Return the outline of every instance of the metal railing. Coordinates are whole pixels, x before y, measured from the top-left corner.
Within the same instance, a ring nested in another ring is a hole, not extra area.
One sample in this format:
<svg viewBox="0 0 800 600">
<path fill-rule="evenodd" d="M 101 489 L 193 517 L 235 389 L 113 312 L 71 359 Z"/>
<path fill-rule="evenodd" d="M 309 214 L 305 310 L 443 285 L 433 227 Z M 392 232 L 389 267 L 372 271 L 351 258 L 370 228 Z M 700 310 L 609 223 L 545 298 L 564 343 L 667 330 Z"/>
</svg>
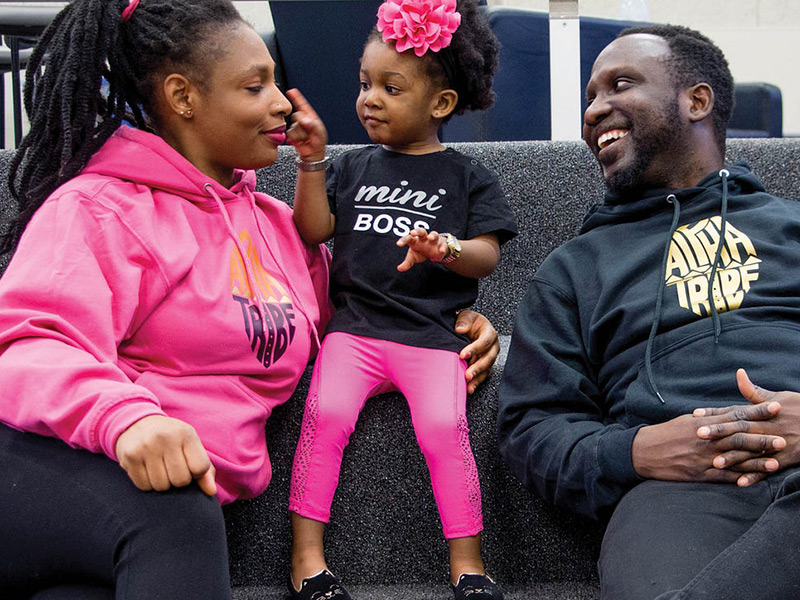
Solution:
<svg viewBox="0 0 800 600">
<path fill-rule="evenodd" d="M 25 67 L 30 51 L 25 49 L 30 47 L 62 8 L 62 6 L 24 6 L 0 3 L 0 35 L 8 50 L 0 52 L 0 76 L 7 72 L 11 73 L 12 87 L 12 102 L 14 137 L 15 145 L 18 145 L 22 137 L 21 70 Z M 5 84 L 0 82 L 0 144 L 5 147 Z"/>
</svg>

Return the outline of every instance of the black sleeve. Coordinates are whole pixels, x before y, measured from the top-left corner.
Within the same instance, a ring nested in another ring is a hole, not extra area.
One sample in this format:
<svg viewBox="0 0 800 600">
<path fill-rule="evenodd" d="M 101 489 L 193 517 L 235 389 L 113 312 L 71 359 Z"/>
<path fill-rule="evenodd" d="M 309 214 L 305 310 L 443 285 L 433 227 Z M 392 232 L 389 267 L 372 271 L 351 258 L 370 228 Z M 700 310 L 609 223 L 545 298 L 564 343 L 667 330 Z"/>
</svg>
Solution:
<svg viewBox="0 0 800 600">
<path fill-rule="evenodd" d="M 339 182 L 341 165 L 344 160 L 344 157 L 339 157 L 331 162 L 327 168 L 326 173 L 326 190 L 331 214 L 336 215 L 336 190 Z"/>
<path fill-rule="evenodd" d="M 511 210 L 506 197 L 497 178 L 482 166 L 480 171 L 472 176 L 474 181 L 470 184 L 469 215 L 466 230 L 467 239 L 490 233 L 496 234 L 501 245 L 518 234 L 516 217 Z"/>
<path fill-rule="evenodd" d="M 534 280 L 518 310 L 509 353 L 499 391 L 498 440 L 501 453 L 511 469 L 527 487 L 550 502 L 596 519 L 606 518 L 623 494 L 641 480 L 633 469 L 631 454 L 632 441 L 638 429 L 606 422 L 600 390 L 591 374 L 580 332 L 580 324 L 576 305 L 566 293 L 547 282 Z"/>
</svg>

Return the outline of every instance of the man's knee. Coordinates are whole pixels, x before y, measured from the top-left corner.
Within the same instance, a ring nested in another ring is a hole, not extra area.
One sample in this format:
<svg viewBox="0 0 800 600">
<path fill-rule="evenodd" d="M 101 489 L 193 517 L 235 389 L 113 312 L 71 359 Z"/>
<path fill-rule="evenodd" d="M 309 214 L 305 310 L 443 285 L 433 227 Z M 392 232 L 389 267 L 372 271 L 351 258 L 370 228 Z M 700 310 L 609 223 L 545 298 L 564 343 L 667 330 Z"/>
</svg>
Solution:
<svg viewBox="0 0 800 600">
<path fill-rule="evenodd" d="M 649 480 L 638 485 L 625 495 L 619 503 L 610 520 L 602 544 L 600 560 L 598 564 L 603 598 L 618 600 L 642 600 L 656 597 L 661 593 L 681 588 L 722 551 L 744 534 L 768 507 L 771 500 L 766 483 L 742 489 L 732 485 L 682 482 L 668 482 Z"/>
</svg>

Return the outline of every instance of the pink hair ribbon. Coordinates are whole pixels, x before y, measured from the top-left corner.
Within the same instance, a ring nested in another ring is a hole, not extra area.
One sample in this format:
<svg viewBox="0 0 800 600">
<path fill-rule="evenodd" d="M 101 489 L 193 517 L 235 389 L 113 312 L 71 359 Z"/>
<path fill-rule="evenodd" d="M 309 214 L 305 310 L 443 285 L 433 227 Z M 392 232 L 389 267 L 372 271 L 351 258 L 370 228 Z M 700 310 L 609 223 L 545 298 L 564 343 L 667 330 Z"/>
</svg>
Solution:
<svg viewBox="0 0 800 600">
<path fill-rule="evenodd" d="M 130 0 L 129 4 L 124 10 L 121 15 L 120 22 L 123 23 L 127 22 L 132 16 L 135 10 L 139 3 L 139 0 Z"/>
</svg>

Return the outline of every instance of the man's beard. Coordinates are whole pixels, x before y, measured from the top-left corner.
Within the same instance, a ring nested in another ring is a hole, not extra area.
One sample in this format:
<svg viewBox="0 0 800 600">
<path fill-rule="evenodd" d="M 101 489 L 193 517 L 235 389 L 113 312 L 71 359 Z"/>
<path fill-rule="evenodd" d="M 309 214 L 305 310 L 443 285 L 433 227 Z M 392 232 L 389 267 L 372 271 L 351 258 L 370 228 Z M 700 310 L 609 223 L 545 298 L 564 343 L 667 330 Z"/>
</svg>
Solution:
<svg viewBox="0 0 800 600">
<path fill-rule="evenodd" d="M 658 114 L 654 115 L 647 125 L 639 125 L 629 135 L 629 141 L 634 144 L 635 157 L 631 164 L 627 167 L 618 171 L 605 180 L 606 187 L 611 192 L 617 195 L 628 195 L 649 189 L 661 187 L 660 182 L 648 178 L 648 171 L 653 163 L 667 149 L 676 147 L 676 136 L 682 136 L 683 132 L 673 128 L 679 123 L 678 93 L 677 92 L 671 102 L 665 102 Z M 639 123 L 646 121 L 640 116 Z"/>
</svg>

